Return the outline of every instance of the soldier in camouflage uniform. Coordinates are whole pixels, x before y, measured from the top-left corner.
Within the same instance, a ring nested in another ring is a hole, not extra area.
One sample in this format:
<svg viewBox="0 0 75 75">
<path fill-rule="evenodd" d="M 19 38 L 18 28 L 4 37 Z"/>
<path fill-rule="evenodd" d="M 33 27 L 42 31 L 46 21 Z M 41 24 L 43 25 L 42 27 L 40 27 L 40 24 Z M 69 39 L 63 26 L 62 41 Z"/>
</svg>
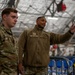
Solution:
<svg viewBox="0 0 75 75">
<path fill-rule="evenodd" d="M 49 51 L 50 45 L 64 43 L 64 42 L 69 40 L 75 31 L 75 26 L 72 26 L 69 31 L 62 35 L 53 33 L 50 33 L 43 30 L 46 24 L 46 20 L 45 17 L 38 17 L 36 21 L 36 24 L 34 28 L 30 30 L 25 30 L 21 35 L 18 42 L 19 51 L 18 55 L 19 53 L 19 62 L 18 66 L 19 70 L 22 75 L 47 75 L 47 67 L 50 60 L 49 55 Z"/>
<path fill-rule="evenodd" d="M 17 56 L 18 58 L 17 53 L 15 46 L 15 43 L 11 29 L 13 27 L 14 27 L 17 21 L 18 16 L 17 15 L 17 10 L 12 8 L 5 8 L 2 12 L 1 17 L 2 15 L 2 21 L 0 25 L 0 75 L 17 75 L 17 62 L 18 61 L 17 58 L 18 60 Z"/>
</svg>

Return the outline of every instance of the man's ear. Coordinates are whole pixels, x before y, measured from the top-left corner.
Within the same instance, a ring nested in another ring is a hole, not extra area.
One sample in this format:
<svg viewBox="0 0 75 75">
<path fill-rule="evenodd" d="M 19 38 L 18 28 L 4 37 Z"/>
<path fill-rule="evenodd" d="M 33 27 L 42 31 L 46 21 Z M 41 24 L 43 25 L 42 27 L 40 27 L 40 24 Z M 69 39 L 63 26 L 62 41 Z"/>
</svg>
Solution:
<svg viewBox="0 0 75 75">
<path fill-rule="evenodd" d="M 6 19 L 7 15 L 5 14 L 2 16 L 3 20 L 6 20 L 7 18 Z"/>
</svg>

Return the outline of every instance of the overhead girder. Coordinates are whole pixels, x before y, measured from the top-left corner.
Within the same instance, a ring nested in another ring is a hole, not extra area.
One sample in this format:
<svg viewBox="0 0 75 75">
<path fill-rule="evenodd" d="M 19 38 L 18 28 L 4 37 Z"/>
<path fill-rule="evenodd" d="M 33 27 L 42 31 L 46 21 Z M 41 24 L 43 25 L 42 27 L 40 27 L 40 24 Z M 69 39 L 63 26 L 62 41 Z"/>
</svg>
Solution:
<svg viewBox="0 0 75 75">
<path fill-rule="evenodd" d="M 15 0 L 9 0 L 8 5 L 8 7 L 15 7 Z"/>
</svg>

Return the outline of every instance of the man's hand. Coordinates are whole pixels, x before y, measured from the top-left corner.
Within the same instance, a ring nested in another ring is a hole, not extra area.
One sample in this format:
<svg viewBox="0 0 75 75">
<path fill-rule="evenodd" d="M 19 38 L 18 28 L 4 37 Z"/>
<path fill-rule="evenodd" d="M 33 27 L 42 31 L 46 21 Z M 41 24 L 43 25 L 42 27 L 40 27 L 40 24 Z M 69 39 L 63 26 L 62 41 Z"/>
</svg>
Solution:
<svg viewBox="0 0 75 75">
<path fill-rule="evenodd" d="M 20 64 L 19 62 L 18 66 L 19 72 L 23 75 L 24 75 L 24 68 L 21 62 Z"/>
<path fill-rule="evenodd" d="M 73 33 L 75 32 L 75 24 L 73 24 L 70 29 L 70 32 Z"/>
</svg>

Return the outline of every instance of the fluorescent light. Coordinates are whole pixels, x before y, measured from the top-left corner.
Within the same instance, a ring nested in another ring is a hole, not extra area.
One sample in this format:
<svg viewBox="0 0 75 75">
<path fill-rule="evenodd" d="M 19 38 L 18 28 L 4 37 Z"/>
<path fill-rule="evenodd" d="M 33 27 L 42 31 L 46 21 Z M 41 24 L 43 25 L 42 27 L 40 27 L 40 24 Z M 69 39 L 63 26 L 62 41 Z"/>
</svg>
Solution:
<svg viewBox="0 0 75 75">
<path fill-rule="evenodd" d="M 47 17 L 47 19 L 55 20 L 59 20 L 58 19 L 57 17 Z"/>
<path fill-rule="evenodd" d="M 18 12 L 18 16 L 21 16 L 20 12 L 19 14 Z"/>
</svg>

